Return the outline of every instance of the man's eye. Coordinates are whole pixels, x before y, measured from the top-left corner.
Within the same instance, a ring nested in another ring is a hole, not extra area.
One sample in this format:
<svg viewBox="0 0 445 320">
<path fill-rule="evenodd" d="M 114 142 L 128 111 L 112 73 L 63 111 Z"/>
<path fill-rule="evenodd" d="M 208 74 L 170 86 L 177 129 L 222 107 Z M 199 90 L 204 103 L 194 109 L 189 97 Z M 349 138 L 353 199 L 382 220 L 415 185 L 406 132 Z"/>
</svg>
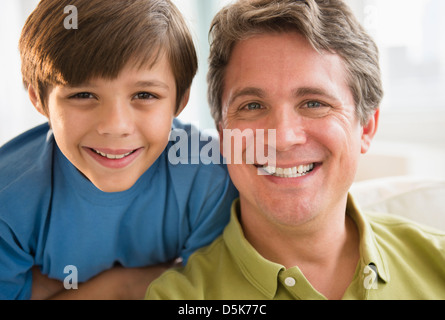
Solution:
<svg viewBox="0 0 445 320">
<path fill-rule="evenodd" d="M 307 101 L 303 103 L 299 109 L 302 115 L 304 115 L 308 117 L 314 117 L 318 118 L 323 117 L 329 114 L 331 110 L 331 106 L 325 103 L 317 101 Z"/>
<path fill-rule="evenodd" d="M 315 101 L 311 101 L 306 104 L 308 108 L 318 108 L 324 106 L 319 102 Z"/>
<path fill-rule="evenodd" d="M 247 110 L 258 110 L 262 108 L 261 104 L 257 103 L 250 103 L 245 106 L 246 111 Z"/>
</svg>

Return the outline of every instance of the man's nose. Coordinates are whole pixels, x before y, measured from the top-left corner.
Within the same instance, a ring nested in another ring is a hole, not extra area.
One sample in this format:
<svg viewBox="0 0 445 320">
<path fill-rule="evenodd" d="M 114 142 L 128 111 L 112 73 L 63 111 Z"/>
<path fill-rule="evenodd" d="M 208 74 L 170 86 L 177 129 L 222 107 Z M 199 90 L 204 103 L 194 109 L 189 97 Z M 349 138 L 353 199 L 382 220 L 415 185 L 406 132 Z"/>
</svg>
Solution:
<svg viewBox="0 0 445 320">
<path fill-rule="evenodd" d="M 129 104 L 121 101 L 116 100 L 108 103 L 101 106 L 101 110 L 98 115 L 99 116 L 97 130 L 99 134 L 104 135 L 115 137 L 124 137 L 130 135 L 134 132 L 135 124 L 134 122 L 135 118 L 134 111 Z"/>
<path fill-rule="evenodd" d="M 307 142 L 307 137 L 304 126 L 304 120 L 301 115 L 300 115 L 292 109 L 287 111 L 277 111 L 274 117 L 274 120 L 272 126 L 276 131 L 276 151 L 287 151 L 293 148 L 294 146 L 303 144 Z"/>
</svg>

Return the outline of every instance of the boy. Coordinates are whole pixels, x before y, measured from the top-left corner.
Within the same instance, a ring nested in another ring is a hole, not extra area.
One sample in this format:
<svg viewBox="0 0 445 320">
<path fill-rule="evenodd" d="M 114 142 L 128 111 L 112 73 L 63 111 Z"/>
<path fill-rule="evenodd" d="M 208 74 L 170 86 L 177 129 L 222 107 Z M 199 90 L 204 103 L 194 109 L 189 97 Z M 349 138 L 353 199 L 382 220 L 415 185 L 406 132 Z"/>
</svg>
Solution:
<svg viewBox="0 0 445 320">
<path fill-rule="evenodd" d="M 170 130 L 186 130 L 190 139 L 191 128 L 174 119 L 187 104 L 190 87 L 197 68 L 196 54 L 190 34 L 180 13 L 169 0 L 133 0 L 121 1 L 99 0 L 42 0 L 26 22 L 20 40 L 23 79 L 34 107 L 47 118 L 49 123 L 37 127 L 12 140 L 0 149 L 0 299 L 30 299 L 33 282 L 32 269 L 37 266 L 44 275 L 64 282 L 66 287 L 71 287 L 117 265 L 130 268 L 165 263 L 180 256 L 185 263 L 192 252 L 213 240 L 227 223 L 230 203 L 237 195 L 223 166 L 198 164 L 172 165 L 168 160 Z M 63 10 L 69 5 L 77 11 L 77 28 L 70 28 Z M 141 299 L 147 283 L 142 283 Z"/>
</svg>

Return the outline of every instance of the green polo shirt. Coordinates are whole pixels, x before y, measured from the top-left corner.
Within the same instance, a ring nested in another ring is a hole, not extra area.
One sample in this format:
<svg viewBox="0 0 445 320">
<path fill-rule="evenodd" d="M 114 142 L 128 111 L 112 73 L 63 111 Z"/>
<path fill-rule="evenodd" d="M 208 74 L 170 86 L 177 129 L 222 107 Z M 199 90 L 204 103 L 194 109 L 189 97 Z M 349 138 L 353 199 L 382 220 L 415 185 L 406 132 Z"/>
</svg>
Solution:
<svg viewBox="0 0 445 320">
<path fill-rule="evenodd" d="M 347 213 L 356 223 L 360 236 L 360 258 L 353 279 L 342 299 L 445 299 L 445 232 L 434 230 L 393 215 L 369 213 L 363 214 L 358 208 L 351 196 L 348 198 Z M 151 284 L 146 293 L 146 299 L 229 299 L 252 300 L 275 299 L 281 300 L 294 299 L 326 299 L 323 295 L 313 288 L 298 267 L 287 269 L 281 265 L 264 259 L 250 244 L 245 238 L 238 219 L 239 211 L 239 199 L 232 204 L 231 220 L 223 234 L 210 245 L 194 253 L 184 268 L 169 270 Z"/>
</svg>

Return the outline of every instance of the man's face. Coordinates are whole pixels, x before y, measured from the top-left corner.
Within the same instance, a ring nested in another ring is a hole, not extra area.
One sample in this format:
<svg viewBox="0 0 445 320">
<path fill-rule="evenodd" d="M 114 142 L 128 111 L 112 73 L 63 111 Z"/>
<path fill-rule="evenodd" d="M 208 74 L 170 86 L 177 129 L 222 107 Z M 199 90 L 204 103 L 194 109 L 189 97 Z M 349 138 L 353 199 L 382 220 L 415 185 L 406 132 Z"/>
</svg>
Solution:
<svg viewBox="0 0 445 320">
<path fill-rule="evenodd" d="M 48 99 L 48 118 L 51 124 L 57 144 L 63 153 L 79 171 L 83 173 L 96 187 L 106 192 L 115 192 L 129 189 L 159 156 L 167 145 L 172 121 L 175 114 L 176 84 L 167 59 L 163 57 L 150 69 L 125 67 L 116 79 L 95 79 L 75 87 L 67 86 L 56 86 L 51 89 Z"/>
<path fill-rule="evenodd" d="M 333 54 L 316 52 L 299 33 L 272 33 L 254 36 L 236 44 L 226 71 L 222 101 L 223 109 L 221 129 L 251 129 L 276 130 L 276 165 L 256 162 L 252 164 L 228 164 L 230 175 L 240 194 L 243 219 L 248 216 L 287 226 L 298 226 L 345 204 L 348 190 L 354 178 L 360 153 L 367 150 L 374 128 L 362 127 L 356 116 L 353 97 L 346 81 L 346 72 L 341 58 Z M 272 173 L 267 175 L 258 174 L 258 169 Z M 242 152 L 244 161 L 247 147 L 244 143 Z"/>
</svg>

